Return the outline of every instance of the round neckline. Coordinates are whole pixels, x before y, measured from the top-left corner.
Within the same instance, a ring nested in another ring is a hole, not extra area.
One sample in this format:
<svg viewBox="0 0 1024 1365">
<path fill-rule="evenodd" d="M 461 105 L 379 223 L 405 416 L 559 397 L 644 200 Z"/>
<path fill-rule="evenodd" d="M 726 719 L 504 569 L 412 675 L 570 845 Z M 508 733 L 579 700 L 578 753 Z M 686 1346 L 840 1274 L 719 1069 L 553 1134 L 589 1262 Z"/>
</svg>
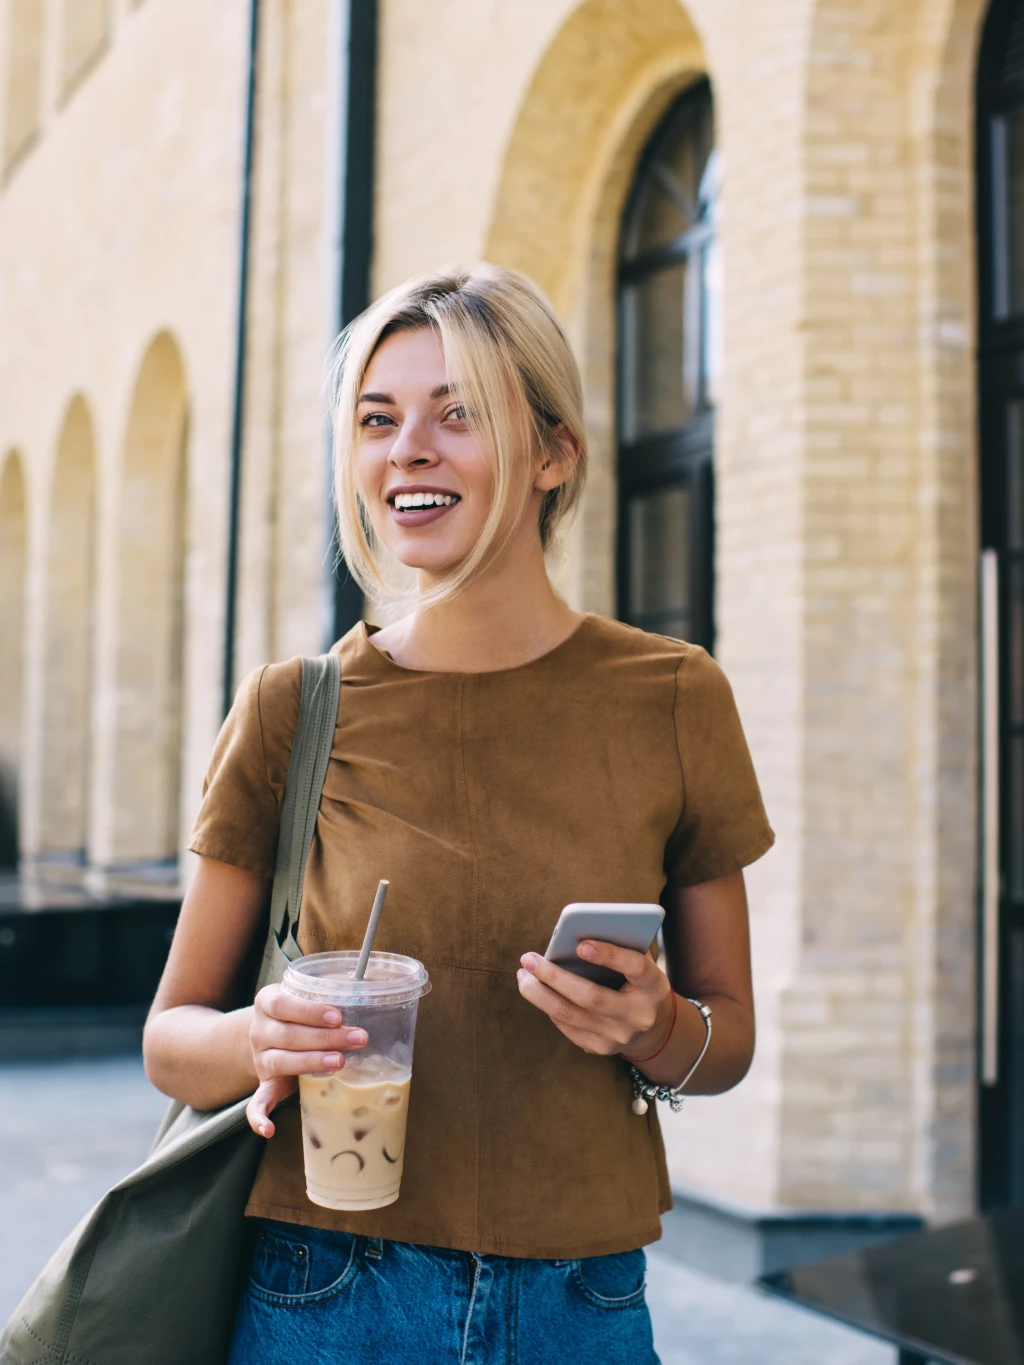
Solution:
<svg viewBox="0 0 1024 1365">
<path fill-rule="evenodd" d="M 507 668 L 479 671 L 436 670 L 416 669 L 397 663 L 390 654 L 373 643 L 373 636 L 381 627 L 370 628 L 365 621 L 360 622 L 362 644 L 372 652 L 371 656 L 390 668 L 407 675 L 440 678 L 481 678 L 504 677 L 519 673 L 550 661 L 572 645 L 594 618 L 595 613 L 585 612 L 572 632 L 556 646 L 533 659 Z"/>
</svg>

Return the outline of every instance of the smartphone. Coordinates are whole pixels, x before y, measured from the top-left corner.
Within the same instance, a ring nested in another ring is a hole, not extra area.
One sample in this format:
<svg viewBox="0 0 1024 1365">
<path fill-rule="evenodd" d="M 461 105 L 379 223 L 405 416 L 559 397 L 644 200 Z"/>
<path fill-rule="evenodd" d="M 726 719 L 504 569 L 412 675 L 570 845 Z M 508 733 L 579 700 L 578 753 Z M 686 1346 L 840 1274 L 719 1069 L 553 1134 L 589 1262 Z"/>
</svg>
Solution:
<svg viewBox="0 0 1024 1365">
<path fill-rule="evenodd" d="M 580 942 L 587 939 L 606 942 L 642 953 L 648 952 L 662 924 L 665 912 L 660 905 L 649 903 L 572 903 L 563 908 L 544 956 L 565 969 L 616 991 L 625 983 L 625 977 L 607 967 L 580 959 L 576 951 Z"/>
</svg>

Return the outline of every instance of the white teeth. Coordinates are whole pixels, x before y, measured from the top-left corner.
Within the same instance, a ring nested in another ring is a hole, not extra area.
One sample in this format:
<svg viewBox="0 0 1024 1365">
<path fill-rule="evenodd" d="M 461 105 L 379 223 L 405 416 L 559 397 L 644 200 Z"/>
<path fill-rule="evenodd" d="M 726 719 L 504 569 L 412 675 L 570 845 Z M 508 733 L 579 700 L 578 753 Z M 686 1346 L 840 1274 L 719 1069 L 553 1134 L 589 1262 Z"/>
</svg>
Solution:
<svg viewBox="0 0 1024 1365">
<path fill-rule="evenodd" d="M 436 506 L 449 506 L 458 500 L 455 496 L 436 493 L 399 493 L 394 496 L 394 505 L 397 510 L 408 510 Z"/>
</svg>

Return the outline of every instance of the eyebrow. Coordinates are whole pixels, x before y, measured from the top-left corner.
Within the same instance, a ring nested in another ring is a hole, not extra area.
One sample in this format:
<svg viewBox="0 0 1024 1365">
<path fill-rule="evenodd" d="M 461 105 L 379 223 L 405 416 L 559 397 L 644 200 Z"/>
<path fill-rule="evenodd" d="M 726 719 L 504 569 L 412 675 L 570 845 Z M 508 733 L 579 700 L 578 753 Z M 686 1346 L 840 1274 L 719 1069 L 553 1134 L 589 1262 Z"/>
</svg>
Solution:
<svg viewBox="0 0 1024 1365">
<path fill-rule="evenodd" d="M 359 403 L 378 403 L 384 405 L 395 405 L 395 399 L 393 395 L 383 392 L 368 391 L 361 394 L 358 400 Z M 434 388 L 430 394 L 430 398 L 434 400 L 449 396 L 454 392 L 451 384 L 445 383 Z"/>
</svg>

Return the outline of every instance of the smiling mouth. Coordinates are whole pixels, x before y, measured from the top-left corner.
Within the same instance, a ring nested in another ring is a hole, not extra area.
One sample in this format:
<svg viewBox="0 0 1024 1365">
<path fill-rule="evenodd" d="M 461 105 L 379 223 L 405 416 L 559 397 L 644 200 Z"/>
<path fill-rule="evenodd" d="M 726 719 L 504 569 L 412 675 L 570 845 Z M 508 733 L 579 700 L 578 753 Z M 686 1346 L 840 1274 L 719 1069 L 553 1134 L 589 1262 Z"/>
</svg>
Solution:
<svg viewBox="0 0 1024 1365">
<path fill-rule="evenodd" d="M 401 512 L 413 511 L 452 506 L 460 501 L 459 495 L 439 492 L 412 492 L 410 493 L 396 493 L 390 496 L 388 501 L 394 510 Z"/>
</svg>

